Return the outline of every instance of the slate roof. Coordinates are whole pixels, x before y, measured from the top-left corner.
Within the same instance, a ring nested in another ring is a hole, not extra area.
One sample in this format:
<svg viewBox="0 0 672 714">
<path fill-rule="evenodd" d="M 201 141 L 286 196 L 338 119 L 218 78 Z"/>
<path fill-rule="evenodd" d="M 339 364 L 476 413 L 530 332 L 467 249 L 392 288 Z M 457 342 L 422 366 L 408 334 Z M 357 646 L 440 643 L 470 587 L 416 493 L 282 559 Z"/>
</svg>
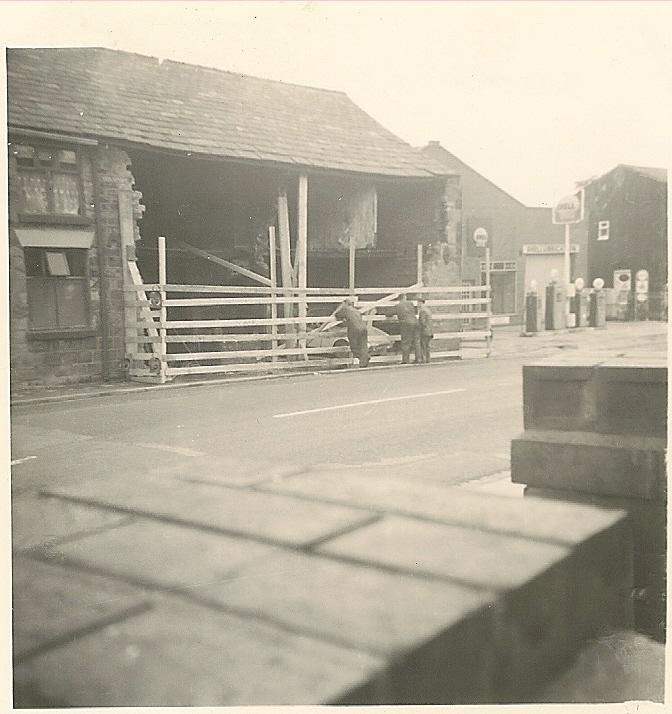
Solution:
<svg viewBox="0 0 672 714">
<path fill-rule="evenodd" d="M 126 141 L 141 145 L 206 155 L 272 162 L 399 177 L 422 177 L 446 174 L 444 169 L 377 123 L 341 92 L 290 84 L 104 48 L 71 48 L 63 49 L 7 49 L 8 125 L 89 137 Z"/>
</svg>

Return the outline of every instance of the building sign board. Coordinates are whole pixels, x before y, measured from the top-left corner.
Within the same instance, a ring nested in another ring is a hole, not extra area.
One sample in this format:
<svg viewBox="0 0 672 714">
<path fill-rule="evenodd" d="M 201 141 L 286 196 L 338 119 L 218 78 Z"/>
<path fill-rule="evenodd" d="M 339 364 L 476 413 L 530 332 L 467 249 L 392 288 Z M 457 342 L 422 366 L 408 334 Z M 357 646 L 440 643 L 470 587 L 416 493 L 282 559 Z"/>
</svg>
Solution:
<svg viewBox="0 0 672 714">
<path fill-rule="evenodd" d="M 522 246 L 522 255 L 562 254 L 564 253 L 564 244 L 527 244 Z M 579 244 L 572 244 L 570 247 L 570 253 L 579 253 Z"/>
</svg>

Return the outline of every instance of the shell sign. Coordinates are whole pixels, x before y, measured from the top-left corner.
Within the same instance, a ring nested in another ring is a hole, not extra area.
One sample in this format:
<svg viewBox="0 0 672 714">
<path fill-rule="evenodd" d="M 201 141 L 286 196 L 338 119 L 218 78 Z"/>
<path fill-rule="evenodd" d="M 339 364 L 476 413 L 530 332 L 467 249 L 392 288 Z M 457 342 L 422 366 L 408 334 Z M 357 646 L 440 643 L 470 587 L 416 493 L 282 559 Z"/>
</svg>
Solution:
<svg viewBox="0 0 672 714">
<path fill-rule="evenodd" d="M 583 218 L 583 203 L 581 194 L 573 194 L 564 197 L 557 203 L 553 210 L 552 219 L 553 224 L 568 224 L 579 223 Z"/>
</svg>

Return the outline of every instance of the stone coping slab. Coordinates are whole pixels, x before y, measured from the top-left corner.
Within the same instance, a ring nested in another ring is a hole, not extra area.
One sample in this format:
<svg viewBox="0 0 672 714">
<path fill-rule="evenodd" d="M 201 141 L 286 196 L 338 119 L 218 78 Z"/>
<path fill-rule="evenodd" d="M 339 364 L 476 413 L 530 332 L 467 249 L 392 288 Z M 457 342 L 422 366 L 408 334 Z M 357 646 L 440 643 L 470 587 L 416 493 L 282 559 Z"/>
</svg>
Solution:
<svg viewBox="0 0 672 714">
<path fill-rule="evenodd" d="M 335 641 L 357 649 L 390 656 L 397 656 L 433 638 L 487 606 L 494 606 L 495 596 L 487 591 L 425 578 L 399 575 L 372 568 L 322 557 L 312 554 L 286 552 L 271 558 L 249 564 L 238 571 L 237 576 L 206 587 L 202 591 L 202 595 L 220 604 L 264 618 L 282 622 L 293 629 L 311 633 L 320 638 Z"/>
<path fill-rule="evenodd" d="M 15 660 L 21 661 L 32 655 L 69 639 L 79 633 L 99 628 L 105 623 L 125 618 L 151 606 L 143 593 L 114 579 L 64 569 L 55 564 L 37 561 L 31 558 L 15 555 L 13 563 L 12 601 L 13 615 L 13 655 Z"/>
<path fill-rule="evenodd" d="M 495 590 L 509 590 L 523 585 L 566 557 L 570 551 L 568 547 L 521 538 L 454 526 L 422 522 L 398 516 L 389 516 L 378 522 L 332 540 L 319 547 L 318 551 L 362 562 L 381 565 L 417 576 L 430 576 L 444 578 L 471 586 Z"/>
<path fill-rule="evenodd" d="M 55 559 L 63 558 L 68 562 L 97 570 L 141 584 L 161 587 L 197 596 L 207 587 L 238 577 L 241 567 L 257 561 L 276 558 L 282 553 L 280 549 L 251 540 L 231 537 L 218 533 L 147 519 L 141 519 L 131 524 L 55 546 L 48 551 L 49 556 Z"/>
<path fill-rule="evenodd" d="M 322 469 L 297 475 L 264 485 L 264 489 L 347 505 L 354 505 L 382 512 L 421 517 L 443 523 L 566 545 L 576 544 L 618 521 L 622 516 L 621 512 L 576 504 L 561 504 L 546 500 L 523 501 L 519 498 L 505 498 L 470 491 L 464 488 L 425 483 L 419 489 L 416 481 L 386 475 Z"/>
<path fill-rule="evenodd" d="M 511 445 L 512 481 L 532 486 L 623 497 L 656 500 L 665 500 L 666 494 L 665 439 L 653 437 L 598 434 L 586 432 L 548 431 L 527 430 L 520 437 L 513 439 Z"/>
<path fill-rule="evenodd" d="M 129 513 L 133 513 L 238 535 L 243 535 L 274 543 L 293 545 L 308 545 L 371 520 L 370 512 L 328 504 L 305 501 L 278 494 L 253 492 L 248 490 L 205 484 L 194 485 L 177 479 L 166 479 L 158 477 L 146 477 L 139 486 L 137 481 L 99 481 L 85 482 L 75 487 L 45 489 L 45 494 Z"/>
<path fill-rule="evenodd" d="M 79 639 L 57 650 L 47 652 L 15 668 L 15 686 L 23 696 L 22 706 L 34 706 L 33 700 L 77 707 L 290 705 L 327 702 L 361 685 L 383 666 L 382 660 L 360 651 L 351 650 L 285 631 L 259 622 L 211 610 L 194 604 L 167 600 L 157 602 L 154 609 Z"/>
</svg>

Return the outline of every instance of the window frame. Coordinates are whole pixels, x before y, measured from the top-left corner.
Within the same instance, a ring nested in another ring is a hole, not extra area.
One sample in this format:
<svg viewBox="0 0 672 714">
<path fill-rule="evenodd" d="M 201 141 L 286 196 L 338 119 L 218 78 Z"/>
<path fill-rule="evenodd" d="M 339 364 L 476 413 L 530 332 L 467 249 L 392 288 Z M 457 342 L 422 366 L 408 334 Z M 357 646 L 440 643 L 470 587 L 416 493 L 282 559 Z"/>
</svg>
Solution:
<svg viewBox="0 0 672 714">
<path fill-rule="evenodd" d="M 26 257 L 26 250 L 38 251 L 43 274 L 39 275 L 29 275 L 27 269 L 25 274 L 28 306 L 28 334 L 33 339 L 55 339 L 61 337 L 85 337 L 95 334 L 92 324 L 90 280 L 90 248 L 73 248 L 65 246 L 57 247 L 45 247 L 25 246 L 24 251 L 24 261 Z M 83 309 L 85 316 L 85 323 L 78 325 L 61 325 L 58 295 L 58 287 L 68 282 L 75 282 L 83 286 Z M 70 271 L 72 269 L 66 252 L 74 250 L 82 252 L 83 274 L 79 275 L 55 276 L 49 275 L 46 266 L 46 252 L 63 253 L 66 257 Z M 30 287 L 38 285 L 48 286 L 57 322 L 51 326 L 34 326 L 33 321 L 33 314 L 35 306 L 34 290 Z"/>
<path fill-rule="evenodd" d="M 610 220 L 602 220 L 597 222 L 597 240 L 601 241 L 610 240 Z M 601 232 L 606 229 L 606 233 Z"/>
<path fill-rule="evenodd" d="M 56 144 L 37 140 L 26 141 L 14 140 L 10 144 L 17 146 L 27 146 L 32 148 L 35 153 L 34 164 L 30 166 L 20 163 L 19 157 L 15 156 L 17 174 L 19 178 L 20 190 L 24 191 L 21 182 L 21 174 L 29 174 L 46 176 L 47 186 L 47 212 L 28 212 L 24 209 L 19 211 L 19 220 L 23 223 L 41 223 L 88 224 L 92 222 L 85 216 L 85 204 L 84 185 L 82 175 L 82 152 L 80 147 L 65 144 L 60 146 Z M 56 213 L 55 206 L 53 174 L 63 173 L 77 176 L 77 186 L 79 198 L 78 213 Z M 35 165 L 39 160 L 39 152 L 48 151 L 55 157 L 59 151 L 72 151 L 75 155 L 75 164 L 62 166 L 55 166 L 53 162 L 50 166 Z"/>
</svg>

